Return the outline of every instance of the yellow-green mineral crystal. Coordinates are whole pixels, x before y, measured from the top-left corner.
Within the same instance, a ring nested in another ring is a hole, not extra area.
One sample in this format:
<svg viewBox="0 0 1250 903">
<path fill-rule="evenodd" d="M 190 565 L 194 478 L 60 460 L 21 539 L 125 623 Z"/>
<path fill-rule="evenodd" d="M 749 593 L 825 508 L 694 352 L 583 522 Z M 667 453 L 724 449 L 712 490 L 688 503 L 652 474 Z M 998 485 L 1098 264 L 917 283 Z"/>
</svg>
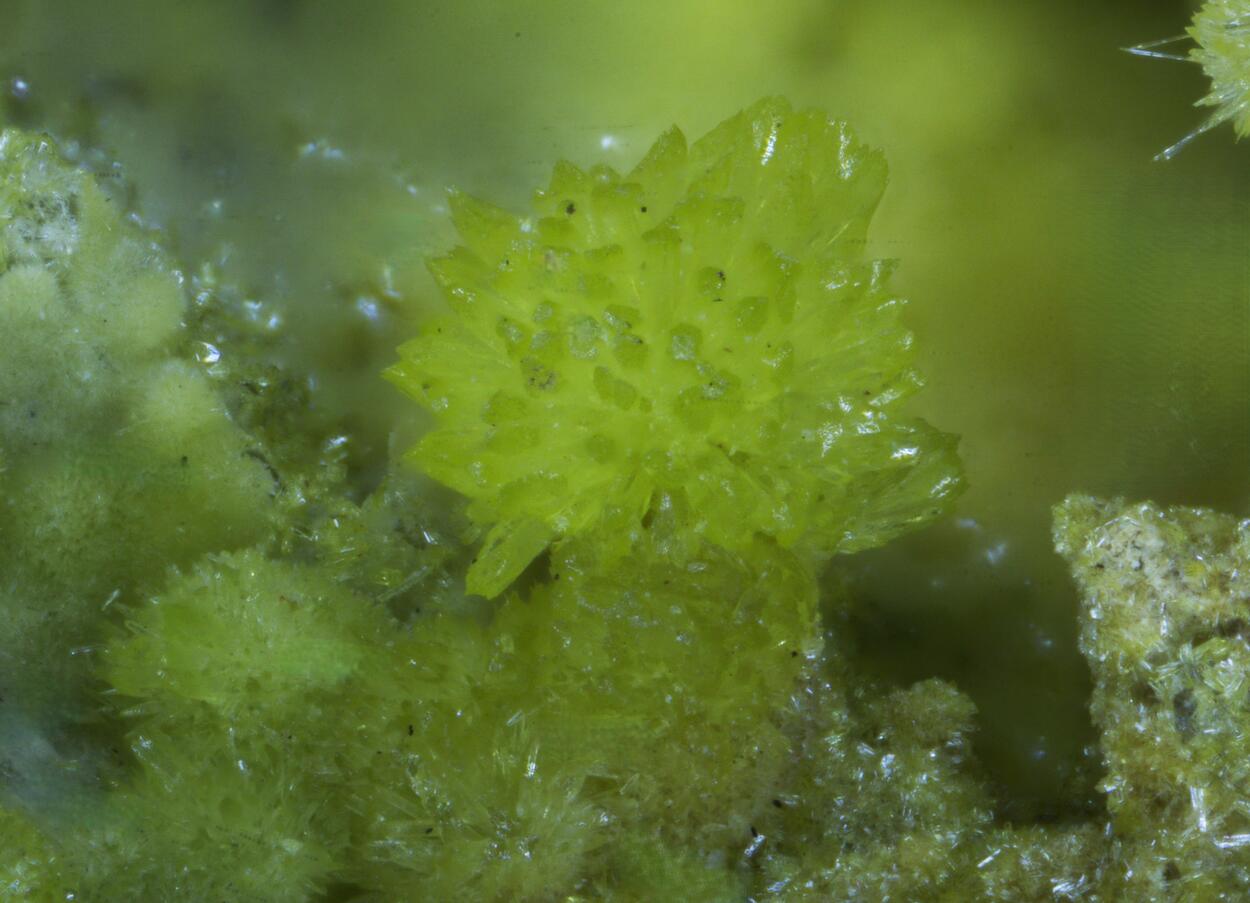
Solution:
<svg viewBox="0 0 1250 903">
<path fill-rule="evenodd" d="M 350 435 L 321 434 L 307 379 L 280 364 L 263 329 L 204 272 L 189 279 L 47 140 L 7 131 L 3 149 L 5 372 L 0 375 L 6 551 L 5 707 L 0 712 L 5 886 L 11 896 L 87 900 L 542 899 L 663 899 L 680 887 L 697 899 L 736 901 L 749 894 L 762 836 L 799 764 L 806 689 L 825 666 L 815 567 L 832 554 L 876 545 L 940 512 L 961 483 L 950 438 L 895 412 L 916 385 L 885 264 L 863 261 L 857 249 L 885 182 L 881 156 L 855 143 L 844 125 L 767 100 L 690 146 L 671 130 L 629 177 L 561 165 L 529 218 L 456 197 L 463 247 L 433 264 L 454 308 L 409 346 L 390 376 L 434 409 L 437 422 L 414 458 L 432 476 L 469 496 L 476 532 L 432 510 L 432 488 L 396 472 L 364 492 L 350 470 Z M 464 595 L 467 558 L 448 536 L 489 534 L 466 586 L 496 602 Z M 972 710 L 953 692 L 933 717 L 962 725 Z M 65 717 L 26 717 L 46 695 L 65 695 Z M 550 545 L 525 581 L 513 579 Z"/>
<path fill-rule="evenodd" d="M 903 302 L 888 289 L 889 262 L 864 260 L 861 247 L 886 181 L 884 158 L 858 142 L 846 124 L 769 99 L 731 118 L 691 145 L 677 128 L 666 132 L 630 173 L 560 164 L 527 213 L 514 214 L 457 193 L 450 200 L 462 246 L 431 265 L 452 311 L 405 346 L 389 377 L 432 412 L 437 422 L 411 456 L 423 470 L 471 499 L 470 516 L 488 532 L 468 578 L 471 591 L 496 596 L 552 541 L 578 536 L 607 523 L 621 537 L 635 530 L 660 492 L 676 496 L 686 508 L 690 533 L 729 549 L 747 549 L 758 535 L 821 557 L 875 546 L 935 516 L 960 486 L 952 438 L 896 412 L 919 383 L 909 365 L 911 336 L 899 323 Z"/>
<path fill-rule="evenodd" d="M 766 99 L 689 144 L 674 128 L 627 174 L 561 164 L 526 215 L 452 195 L 462 246 L 431 264 L 451 309 L 405 346 L 387 376 L 431 411 L 434 423 L 409 457 L 419 475 L 382 461 L 363 473 L 347 432 L 317 411 L 315 381 L 275 354 L 272 332 L 205 267 L 192 278 L 46 137 L 0 132 L 0 810 L 0 898 L 21 901 L 640 901 L 869 901 L 1238 900 L 1250 895 L 1250 769 L 1243 754 L 1250 717 L 1250 526 L 1210 512 L 1072 498 L 1057 509 L 1055 537 L 1083 592 L 1082 647 L 1090 666 L 1105 775 L 1088 819 L 1051 825 L 1007 823 L 976 754 L 976 706 L 954 685 L 935 679 L 898 687 L 861 675 L 835 580 L 817 580 L 832 556 L 879 545 L 942 514 L 962 484 L 952 438 L 899 411 L 918 384 L 886 263 L 864 259 L 861 244 L 886 181 L 881 155 L 857 143 L 846 125 Z"/>
</svg>

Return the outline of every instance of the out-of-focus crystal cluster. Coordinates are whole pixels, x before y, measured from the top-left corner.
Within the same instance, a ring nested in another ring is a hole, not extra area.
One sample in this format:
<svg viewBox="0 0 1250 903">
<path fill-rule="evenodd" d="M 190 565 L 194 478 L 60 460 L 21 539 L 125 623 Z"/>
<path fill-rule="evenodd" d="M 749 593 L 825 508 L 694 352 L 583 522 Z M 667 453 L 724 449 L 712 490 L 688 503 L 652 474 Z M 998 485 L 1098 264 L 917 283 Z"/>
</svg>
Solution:
<svg viewBox="0 0 1250 903">
<path fill-rule="evenodd" d="M 1188 32 L 1199 45 L 1190 52 L 1190 58 L 1201 64 L 1211 83 L 1211 91 L 1200 101 L 1201 105 L 1215 108 L 1208 120 L 1206 129 L 1225 122 L 1231 122 L 1239 138 L 1250 135 L 1250 0 L 1209 0 L 1196 15 Z"/>
<path fill-rule="evenodd" d="M 207 551 L 257 540 L 270 510 L 271 478 L 249 452 L 249 438 L 230 421 L 202 369 L 178 355 L 184 300 L 179 275 L 163 250 L 130 222 L 88 174 L 66 163 L 51 139 L 14 130 L 0 131 L 0 470 L 0 603 L 6 624 L 0 648 L 0 697 L 8 696 L 0 716 L 25 708 L 46 712 L 81 703 L 101 608 L 161 581 L 166 566 L 185 564 Z"/>
</svg>

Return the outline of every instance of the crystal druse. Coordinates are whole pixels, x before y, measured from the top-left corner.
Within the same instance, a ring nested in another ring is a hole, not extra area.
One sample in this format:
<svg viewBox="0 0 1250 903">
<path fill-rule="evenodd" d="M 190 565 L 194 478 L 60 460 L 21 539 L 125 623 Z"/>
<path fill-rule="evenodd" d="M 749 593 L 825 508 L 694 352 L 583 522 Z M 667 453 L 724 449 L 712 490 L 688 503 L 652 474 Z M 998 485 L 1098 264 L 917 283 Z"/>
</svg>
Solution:
<svg viewBox="0 0 1250 903">
<path fill-rule="evenodd" d="M 0 607 L 0 892 L 9 900 L 1104 900 L 1235 899 L 1247 891 L 1246 697 L 1250 532 L 1226 516 L 1072 498 L 1057 510 L 1056 539 L 1085 595 L 1083 630 L 1105 770 L 1106 813 L 1069 825 L 1004 824 L 971 747 L 976 707 L 942 680 L 885 688 L 857 672 L 817 578 L 838 555 L 880 545 L 945 513 L 962 483 L 953 439 L 900 410 L 919 383 L 886 263 L 863 259 L 865 230 L 885 185 L 884 161 L 840 123 L 766 99 L 692 143 L 670 130 L 630 174 L 561 164 L 525 215 L 453 195 L 460 247 L 431 264 L 449 309 L 406 345 L 387 376 L 433 415 L 423 440 L 366 492 L 348 475 L 343 436 L 322 434 L 309 381 L 270 358 L 265 332 L 205 277 L 186 278 L 162 248 L 45 138 L 8 130 L 0 138 Z"/>
</svg>

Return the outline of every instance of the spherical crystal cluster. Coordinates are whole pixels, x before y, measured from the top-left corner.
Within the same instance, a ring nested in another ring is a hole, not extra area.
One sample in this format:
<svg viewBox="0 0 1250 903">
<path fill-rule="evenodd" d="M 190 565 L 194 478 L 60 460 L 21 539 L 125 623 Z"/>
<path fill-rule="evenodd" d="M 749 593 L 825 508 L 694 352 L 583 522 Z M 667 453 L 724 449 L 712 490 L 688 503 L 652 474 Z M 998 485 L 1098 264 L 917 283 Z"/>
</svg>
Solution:
<svg viewBox="0 0 1250 903">
<path fill-rule="evenodd" d="M 919 383 L 908 366 L 910 339 L 899 320 L 903 303 L 887 287 L 890 264 L 863 258 L 866 229 L 887 180 L 883 156 L 859 144 L 844 125 L 815 112 L 794 112 L 782 101 L 766 100 L 726 121 L 691 146 L 676 128 L 665 133 L 631 173 L 560 164 L 528 215 L 514 215 L 456 193 L 451 205 L 463 245 L 431 265 L 452 310 L 404 347 L 389 377 L 435 414 L 437 424 L 412 453 L 419 467 L 471 499 L 470 516 L 489 533 L 468 578 L 473 591 L 495 596 L 548 544 L 610 524 L 610 533 L 629 536 L 662 495 L 684 504 L 692 532 L 720 547 L 743 550 L 759 535 L 820 557 L 872 546 L 927 518 L 958 488 L 952 438 L 894 412 Z"/>
<path fill-rule="evenodd" d="M 1231 122 L 1239 138 L 1250 134 L 1250 0 L 1210 0 L 1196 16 L 1188 32 L 1199 45 L 1191 53 L 1191 58 L 1200 63 L 1212 83 L 1212 89 L 1199 103 L 1216 108 L 1208 121 L 1207 128 L 1226 122 Z"/>
</svg>

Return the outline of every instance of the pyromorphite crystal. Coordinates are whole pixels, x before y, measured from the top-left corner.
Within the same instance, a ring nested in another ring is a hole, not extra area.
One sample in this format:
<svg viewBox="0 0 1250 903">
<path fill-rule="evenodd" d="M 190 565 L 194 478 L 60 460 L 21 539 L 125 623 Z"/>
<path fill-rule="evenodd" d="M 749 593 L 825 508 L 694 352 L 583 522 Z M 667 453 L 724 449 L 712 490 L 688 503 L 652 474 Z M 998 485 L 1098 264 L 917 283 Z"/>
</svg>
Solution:
<svg viewBox="0 0 1250 903">
<path fill-rule="evenodd" d="M 1092 714 L 1099 729 L 1106 773 L 1103 783 L 1115 842 L 1113 867 L 1108 871 L 1108 900 L 1240 900 L 1250 896 L 1250 785 L 1250 625 L 1250 523 L 1210 511 L 1102 501 L 1075 495 L 1057 509 L 1055 532 L 1058 550 L 1069 560 L 1083 595 L 1081 643 L 1095 680 Z"/>
<path fill-rule="evenodd" d="M 468 578 L 471 591 L 496 596 L 551 540 L 577 536 L 607 521 L 622 538 L 639 523 L 660 491 L 682 498 L 690 532 L 730 549 L 747 549 L 757 534 L 820 556 L 870 547 L 934 516 L 959 485 L 952 438 L 895 414 L 899 402 L 919 385 L 909 366 L 910 336 L 898 322 L 903 303 L 888 289 L 889 264 L 863 260 L 861 244 L 887 179 L 883 157 L 857 142 L 845 124 L 768 99 L 726 121 L 690 147 L 678 129 L 669 130 L 630 174 L 560 164 L 528 214 L 515 215 L 456 193 L 450 201 L 463 245 L 431 266 L 453 311 L 403 348 L 388 376 L 436 415 L 437 424 L 411 456 L 420 467 L 471 499 L 470 515 L 489 533 Z"/>
<path fill-rule="evenodd" d="M 666 553 L 664 516 L 639 546 L 614 566 L 604 566 L 591 545 L 571 542 L 552 564 L 553 579 L 527 595 L 509 594 L 485 633 L 446 624 L 422 624 L 390 660 L 383 712 L 406 712 L 362 729 L 362 771 L 351 779 L 362 820 L 357 880 L 401 900 L 423 891 L 433 898 L 541 899 L 576 890 L 627 888 L 663 895 L 656 873 L 687 872 L 707 886 L 733 886 L 739 879 L 723 870 L 749 838 L 752 820 L 765 809 L 791 749 L 780 723 L 813 650 L 814 588 L 803 567 L 789 554 L 759 549 L 745 559 L 711 547 L 702 555 L 674 562 Z"/>
<path fill-rule="evenodd" d="M 404 629 L 383 607 L 344 588 L 335 561 L 301 564 L 265 559 L 254 552 L 210 557 L 127 617 L 127 628 L 103 652 L 104 672 L 125 719 L 137 770 L 106 802 L 107 821 L 70 833 L 69 881 L 88 896 L 168 899 L 175 891 L 244 900 L 302 899 L 336 875 L 387 899 L 546 900 L 558 892 L 593 892 L 592 899 L 655 898 L 677 875 L 704 899 L 740 899 L 745 887 L 734 860 L 791 761 L 784 713 L 815 653 L 813 582 L 794 555 L 761 547 L 743 559 L 711 546 L 691 558 L 669 556 L 671 520 L 661 513 L 641 544 L 613 567 L 601 562 L 592 545 L 571 542 L 553 564 L 553 580 L 526 594 L 510 593 L 488 625 L 473 617 L 434 613 Z M 143 838 L 162 824 L 159 843 Z"/>
<path fill-rule="evenodd" d="M 251 553 L 209 559 L 127 619 L 135 634 L 109 647 L 103 675 L 120 693 L 157 699 L 169 694 L 186 701 L 197 701 L 228 713 L 283 704 L 310 693 L 337 688 L 359 668 L 389 619 L 315 571 L 271 561 Z"/>
<path fill-rule="evenodd" d="M 435 408 L 438 422 L 415 459 L 472 500 L 470 515 L 490 536 L 469 585 L 499 601 L 464 596 L 461 554 L 419 483 L 391 475 L 364 500 L 347 491 L 346 436 L 321 437 L 305 422 L 311 389 L 267 359 L 263 343 L 227 305 L 200 322 L 223 324 L 210 378 L 171 350 L 189 342 L 172 271 L 85 179 L 35 140 L 9 137 L 14 218 L 0 288 L 20 370 L 0 377 L 10 396 L 53 408 L 46 422 L 0 410 L 7 607 L 15 624 L 0 661 L 20 663 L 22 708 L 61 667 L 43 662 L 77 643 L 102 695 L 91 697 L 92 731 L 68 754 L 16 706 L 0 705 L 0 877 L 16 899 L 301 901 L 306 900 L 1022 900 L 1079 896 L 1102 881 L 1105 844 L 1095 825 L 1056 830 L 998 825 L 970 747 L 975 707 L 940 680 L 891 689 L 857 678 L 839 635 L 821 629 L 815 568 L 824 556 L 877 543 L 934 515 L 959 484 L 950 439 L 895 415 L 896 402 L 917 385 L 882 265 L 861 262 L 855 251 L 884 180 L 879 157 L 853 143 L 844 127 L 769 101 L 731 119 L 690 148 L 672 131 L 630 177 L 561 167 L 530 221 L 456 199 L 466 247 L 435 265 L 456 309 L 410 346 L 391 376 Z M 68 366 L 37 376 L 39 347 L 58 349 Z M 239 416 L 243 429 L 222 411 L 221 384 Z M 513 577 L 550 545 L 549 553 L 509 589 Z M 135 340 L 109 333 L 114 315 Z"/>
</svg>

